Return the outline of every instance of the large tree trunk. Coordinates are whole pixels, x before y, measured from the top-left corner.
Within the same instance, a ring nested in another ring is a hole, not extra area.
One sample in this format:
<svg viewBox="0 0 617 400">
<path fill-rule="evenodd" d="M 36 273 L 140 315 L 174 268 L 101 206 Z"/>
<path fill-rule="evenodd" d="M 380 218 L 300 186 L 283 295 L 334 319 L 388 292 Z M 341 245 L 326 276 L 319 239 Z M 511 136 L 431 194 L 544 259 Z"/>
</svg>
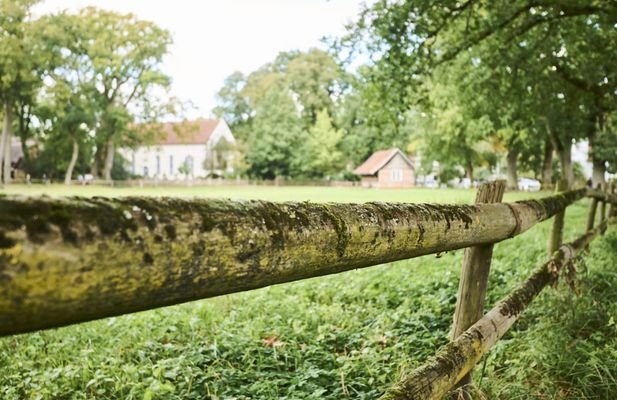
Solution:
<svg viewBox="0 0 617 400">
<path fill-rule="evenodd" d="M 0 182 L 5 183 L 9 183 L 11 178 L 10 176 L 11 166 L 11 158 L 12 114 L 12 108 L 10 103 L 6 101 L 3 108 L 4 114 L 4 121 L 2 133 L 2 137 L 0 139 L 0 165 L 1 169 L 0 174 Z"/>
<path fill-rule="evenodd" d="M 99 170 L 100 172 L 98 159 L 99 155 L 99 149 L 98 144 L 97 146 L 94 153 L 93 160 L 91 167 L 91 173 L 95 180 L 99 178 Z"/>
<path fill-rule="evenodd" d="M 104 168 L 103 173 L 105 181 L 110 182 L 112 181 L 111 173 L 113 165 L 114 157 L 114 143 L 111 137 L 106 144 L 106 151 Z"/>
<path fill-rule="evenodd" d="M 518 185 L 517 166 L 518 157 L 519 153 L 518 150 L 513 149 L 509 149 L 506 157 L 507 159 L 507 166 L 508 168 L 507 175 L 508 189 L 517 189 Z"/>
<path fill-rule="evenodd" d="M 552 187 L 552 174 L 553 152 L 553 147 L 552 143 L 548 137 L 545 141 L 544 153 L 542 171 L 542 187 L 545 189 Z"/>
<path fill-rule="evenodd" d="M 605 175 L 606 169 L 605 162 L 601 160 L 594 159 L 592 161 L 593 170 L 592 168 L 592 187 L 597 188 L 599 184 L 602 188 L 606 183 L 605 179 Z"/>
<path fill-rule="evenodd" d="M 26 107 L 22 104 L 19 110 L 19 116 L 18 123 L 19 121 L 18 135 L 20 139 L 21 149 L 22 149 L 24 166 L 28 167 L 30 159 L 29 152 L 27 146 L 27 142 L 29 134 L 30 115 L 29 108 L 26 112 Z"/>
<path fill-rule="evenodd" d="M 574 183 L 574 179 L 572 163 L 572 140 L 570 137 L 560 138 L 557 132 L 551 129 L 547 120 L 547 132 L 560 161 L 561 171 L 561 177 L 567 181 L 569 187 L 573 187 Z"/>
<path fill-rule="evenodd" d="M 10 129 L 5 137 L 4 160 L 3 171 L 4 179 L 4 183 L 10 183 L 11 179 L 12 161 L 12 148 L 11 144 L 12 140 L 12 133 Z"/>
<path fill-rule="evenodd" d="M 466 177 L 470 180 L 470 184 L 471 184 L 473 188 L 474 172 L 474 170 L 472 162 L 468 160 L 466 163 L 465 167 L 465 171 Z"/>
<path fill-rule="evenodd" d="M 605 183 L 606 164 L 604 160 L 600 159 L 598 155 L 594 150 L 598 136 L 605 134 L 605 117 L 600 113 L 595 117 L 597 124 L 594 124 L 592 129 L 588 132 L 587 137 L 589 142 L 592 161 L 592 185 L 595 189 L 599 184 L 601 188 Z"/>
<path fill-rule="evenodd" d="M 79 150 L 79 146 L 78 142 L 74 137 L 73 139 L 73 149 L 72 154 L 66 173 L 65 178 L 65 182 L 63 182 L 67 185 L 71 184 L 72 175 L 78 156 Z"/>
<path fill-rule="evenodd" d="M 4 182 L 3 178 L 3 174 L 2 172 L 3 170 L 2 165 L 3 167 L 4 153 L 5 142 L 6 130 L 6 119 L 7 121 L 6 114 L 4 116 L 4 122 L 2 132 L 0 136 L 0 185 Z"/>
<path fill-rule="evenodd" d="M 558 151 L 562 173 L 563 178 L 568 182 L 568 187 L 574 187 L 574 178 L 572 162 L 572 154 L 571 156 L 572 149 L 572 145 L 571 140 L 564 140 L 561 147 Z"/>
</svg>

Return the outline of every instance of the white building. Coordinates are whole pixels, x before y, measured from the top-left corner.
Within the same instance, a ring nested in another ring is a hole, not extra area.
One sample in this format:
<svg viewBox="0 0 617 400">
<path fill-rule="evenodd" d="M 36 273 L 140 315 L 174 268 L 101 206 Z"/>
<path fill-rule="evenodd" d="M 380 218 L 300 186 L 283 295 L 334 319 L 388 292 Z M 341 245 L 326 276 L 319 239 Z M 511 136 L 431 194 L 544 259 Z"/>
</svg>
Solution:
<svg viewBox="0 0 617 400">
<path fill-rule="evenodd" d="M 193 121 L 162 124 L 155 134 L 155 139 L 153 143 L 131 149 L 125 148 L 120 151 L 129 163 L 129 169 L 133 174 L 147 178 L 170 179 L 189 179 L 210 176 L 212 172 L 220 175 L 233 172 L 233 162 L 234 152 L 229 148 L 237 143 L 230 129 L 224 120 L 208 119 L 200 119 Z"/>
</svg>

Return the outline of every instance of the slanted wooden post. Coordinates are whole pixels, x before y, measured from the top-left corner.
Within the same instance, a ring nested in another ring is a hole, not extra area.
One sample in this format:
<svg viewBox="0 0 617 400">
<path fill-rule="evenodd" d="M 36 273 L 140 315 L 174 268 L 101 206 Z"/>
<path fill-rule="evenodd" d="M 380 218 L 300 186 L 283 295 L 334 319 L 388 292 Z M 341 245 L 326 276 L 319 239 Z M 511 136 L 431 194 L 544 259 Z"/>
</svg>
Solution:
<svg viewBox="0 0 617 400">
<path fill-rule="evenodd" d="M 587 221 L 587 225 L 586 227 L 587 231 L 591 230 L 594 226 L 598 201 L 596 198 L 592 198 L 592 201 L 590 207 Z M 600 189 L 600 185 L 598 184 L 596 189 Z"/>
<path fill-rule="evenodd" d="M 565 214 L 565 209 L 555 215 L 552 230 L 549 239 L 549 258 L 561 246 L 563 239 L 563 234 Z M 568 182 L 564 179 L 558 181 L 556 188 L 556 193 L 567 191 L 568 187 Z"/>
<path fill-rule="evenodd" d="M 483 316 L 485 296 L 490 268 L 493 249 L 493 244 L 486 244 L 465 249 L 464 259 L 459 286 L 451 340 L 453 341 Z M 506 181 L 501 180 L 483 184 L 478 188 L 475 203 L 501 203 L 506 186 Z M 465 386 L 471 384 L 471 372 L 461 379 L 458 386 Z M 463 397 L 469 398 L 467 391 L 463 387 Z"/>
<path fill-rule="evenodd" d="M 606 206 L 607 202 L 602 200 L 601 204 L 600 213 L 600 222 L 598 223 L 602 224 L 605 221 L 606 217 Z M 606 194 L 608 194 L 608 188 L 606 184 L 602 186 L 602 191 Z M 601 234 L 605 234 L 606 228 L 602 229 Z"/>
<path fill-rule="evenodd" d="M 617 216 L 617 208 L 615 204 L 613 203 L 611 203 L 608 214 L 609 216 L 609 218 Z M 612 181 L 610 185 L 610 194 L 613 195 L 614 195 L 616 190 L 616 186 L 615 181 Z"/>
</svg>

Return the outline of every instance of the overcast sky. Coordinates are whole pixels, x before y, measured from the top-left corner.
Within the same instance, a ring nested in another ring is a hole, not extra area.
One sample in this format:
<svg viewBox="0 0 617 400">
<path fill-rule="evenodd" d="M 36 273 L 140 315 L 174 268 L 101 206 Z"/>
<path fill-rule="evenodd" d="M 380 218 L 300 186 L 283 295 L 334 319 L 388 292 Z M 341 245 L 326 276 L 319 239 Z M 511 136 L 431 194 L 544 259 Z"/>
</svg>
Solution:
<svg viewBox="0 0 617 400">
<path fill-rule="evenodd" d="M 360 10 L 363 0 L 201 0 L 46 0 L 34 10 L 38 14 L 66 9 L 72 10 L 91 5 L 124 13 L 132 12 L 140 18 L 150 20 L 172 32 L 174 43 L 165 61 L 164 70 L 173 77 L 173 93 L 180 98 L 192 101 L 197 108 L 193 116 L 209 116 L 215 104 L 215 93 L 222 85 L 224 78 L 236 70 L 248 73 L 274 58 L 278 52 L 293 49 L 305 50 L 315 46 L 321 47 L 320 39 L 325 36 L 338 36 L 344 33 L 344 25 L 354 19 Z"/>
</svg>

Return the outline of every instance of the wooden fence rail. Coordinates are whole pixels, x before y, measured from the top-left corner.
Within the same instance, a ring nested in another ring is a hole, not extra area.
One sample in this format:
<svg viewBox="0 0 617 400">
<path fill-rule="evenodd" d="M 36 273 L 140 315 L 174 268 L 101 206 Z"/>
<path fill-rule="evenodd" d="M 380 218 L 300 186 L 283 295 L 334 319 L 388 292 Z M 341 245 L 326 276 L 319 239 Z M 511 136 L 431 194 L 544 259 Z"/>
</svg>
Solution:
<svg viewBox="0 0 617 400">
<path fill-rule="evenodd" d="M 487 351 L 505 334 L 531 302 L 543 289 L 557 279 L 561 270 L 569 266 L 580 252 L 605 228 L 607 222 L 605 221 L 596 228 L 586 233 L 573 242 L 560 246 L 553 256 L 519 287 L 509 295 L 500 301 L 486 314 L 461 335 L 442 349 L 433 357 L 406 377 L 383 396 L 381 400 L 424 399 L 440 399 L 452 389 L 457 382 L 467 375 Z"/>
<path fill-rule="evenodd" d="M 164 306 L 436 253 L 476 246 L 490 265 L 490 245 L 522 233 L 538 223 L 563 212 L 570 205 L 586 196 L 593 198 L 588 233 L 576 242 L 558 247 L 554 257 L 520 288 L 453 341 L 442 353 L 385 395 L 387 399 L 436 398 L 452 388 L 514 321 L 535 295 L 554 278 L 557 271 L 604 229 L 609 220 L 605 218 L 597 229 L 593 230 L 597 203 L 617 205 L 617 196 L 598 190 L 578 189 L 535 200 L 489 204 L 479 196 L 476 205 L 448 205 L 380 203 L 352 204 L 274 203 L 261 201 L 193 200 L 170 198 L 32 198 L 0 195 L 0 336 L 21 333 Z M 476 315 L 472 320 L 457 325 L 460 333 L 481 316 L 482 307 L 466 311 L 462 304 L 461 315 Z M 497 182 L 480 189 L 495 193 L 493 201 L 499 201 L 503 183 Z M 561 244 L 561 231 L 551 236 L 553 248 Z M 467 273 L 476 264 L 472 256 Z M 484 292 L 470 297 L 484 299 Z"/>
<path fill-rule="evenodd" d="M 538 222 L 547 219 L 585 195 L 584 189 L 542 199 L 508 204 L 446 205 L 369 203 L 351 204 L 274 203 L 259 201 L 202 200 L 142 198 L 94 199 L 77 198 L 61 199 L 0 196 L 0 336 L 59 326 L 246 290 L 414 257 L 500 241 L 520 234 Z"/>
</svg>

